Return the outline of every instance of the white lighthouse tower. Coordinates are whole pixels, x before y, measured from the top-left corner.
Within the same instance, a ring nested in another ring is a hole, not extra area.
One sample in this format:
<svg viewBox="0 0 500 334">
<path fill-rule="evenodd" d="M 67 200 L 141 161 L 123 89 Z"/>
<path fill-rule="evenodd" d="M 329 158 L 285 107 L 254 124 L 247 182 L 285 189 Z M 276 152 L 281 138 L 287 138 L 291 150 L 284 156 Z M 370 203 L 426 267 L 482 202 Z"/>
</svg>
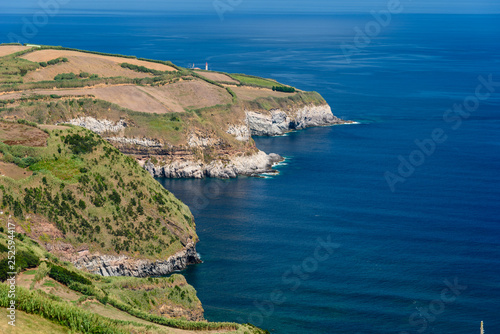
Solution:
<svg viewBox="0 0 500 334">
<path fill-rule="evenodd" d="M 208 71 L 208 62 L 206 62 L 205 70 Z"/>
</svg>

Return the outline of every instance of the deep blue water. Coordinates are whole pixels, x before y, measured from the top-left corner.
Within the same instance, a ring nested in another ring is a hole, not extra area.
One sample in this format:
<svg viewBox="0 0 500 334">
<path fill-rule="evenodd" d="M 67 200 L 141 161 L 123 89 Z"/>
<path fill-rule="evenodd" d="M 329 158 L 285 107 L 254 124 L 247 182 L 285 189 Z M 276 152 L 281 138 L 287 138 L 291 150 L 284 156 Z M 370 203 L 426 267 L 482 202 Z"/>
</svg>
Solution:
<svg viewBox="0 0 500 334">
<path fill-rule="evenodd" d="M 399 15 L 351 56 L 351 63 L 346 63 L 340 45 L 354 45 L 354 27 L 363 27 L 372 19 L 367 16 L 239 16 L 236 11 L 221 22 L 216 15 L 187 17 L 162 15 L 107 16 L 103 15 L 74 16 L 62 15 L 54 17 L 29 41 L 169 60 L 181 65 L 210 63 L 211 69 L 272 77 L 305 90 L 318 90 L 331 105 L 336 115 L 357 121 L 361 124 L 307 129 L 278 138 L 255 138 L 258 148 L 287 157 L 286 165 L 279 166 L 280 175 L 270 178 L 239 178 L 235 180 L 159 180 L 162 184 L 189 205 L 195 215 L 200 240 L 198 249 L 205 263 L 191 267 L 183 273 L 197 290 L 209 320 L 249 321 L 277 333 L 440 333 L 467 334 L 479 332 L 479 322 L 484 319 L 486 333 L 500 333 L 500 138 L 500 84 L 485 100 L 473 105 L 479 75 L 500 83 L 500 16 Z M 419 166 L 391 191 L 384 174 L 388 171 L 397 175 L 400 156 L 407 161 L 411 156 Z M 422 157 L 414 140 L 429 140 L 436 129 L 446 140 L 437 144 L 433 153 Z M 22 16 L 3 16 L 0 25 L 1 36 L 22 31 Z M 462 113 L 462 124 L 448 109 L 465 101 L 475 108 L 468 114 Z M 330 254 L 320 248 L 318 239 L 331 240 Z M 445 281 L 458 282 L 457 296 L 448 290 Z"/>
</svg>

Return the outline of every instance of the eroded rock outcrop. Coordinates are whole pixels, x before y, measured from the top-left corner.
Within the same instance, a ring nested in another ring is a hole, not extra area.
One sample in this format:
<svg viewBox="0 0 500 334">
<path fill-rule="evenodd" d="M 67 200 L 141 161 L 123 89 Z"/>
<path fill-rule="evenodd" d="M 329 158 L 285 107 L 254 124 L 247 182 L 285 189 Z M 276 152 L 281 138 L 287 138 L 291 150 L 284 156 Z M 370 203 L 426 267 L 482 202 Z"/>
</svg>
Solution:
<svg viewBox="0 0 500 334">
<path fill-rule="evenodd" d="M 127 123 L 123 120 L 118 120 L 120 121 L 115 122 L 105 119 L 96 119 L 92 117 L 86 116 L 88 117 L 81 117 L 70 120 L 64 123 L 70 124 L 83 127 L 88 129 L 99 134 L 102 134 L 106 132 L 116 133 L 122 131 L 127 127 Z"/>
<path fill-rule="evenodd" d="M 252 135 L 263 136 L 272 136 L 281 135 L 290 131 L 316 126 L 322 126 L 336 124 L 343 124 L 347 122 L 334 116 L 329 105 L 326 104 L 317 106 L 313 105 L 305 106 L 295 110 L 283 110 L 277 109 L 265 112 L 246 111 L 246 120 L 249 128 Z"/>
<path fill-rule="evenodd" d="M 203 178 L 207 177 L 228 178 L 234 178 L 240 175 L 247 175 L 254 176 L 259 174 L 277 172 L 271 167 L 284 159 L 275 153 L 267 154 L 256 149 L 252 141 L 251 135 L 264 136 L 272 136 L 281 135 L 288 132 L 309 127 L 349 123 L 334 116 L 328 104 L 317 105 L 313 104 L 303 105 L 293 105 L 283 109 L 261 110 L 247 110 L 241 113 L 236 123 L 221 125 L 222 131 L 233 136 L 237 141 L 243 143 L 242 147 L 235 149 L 222 134 L 212 130 L 196 128 L 191 129 L 186 134 L 186 142 L 174 145 L 169 144 L 158 138 L 137 138 L 124 136 L 124 129 L 128 126 L 135 126 L 122 120 L 115 122 L 104 119 L 97 119 L 90 117 L 82 117 L 70 120 L 69 123 L 81 126 L 100 134 L 106 133 L 105 139 L 111 142 L 123 153 L 135 155 L 143 167 L 155 177 L 179 178 Z"/>
<path fill-rule="evenodd" d="M 271 153 L 270 155 L 260 151 L 258 153 L 248 156 L 236 156 L 230 157 L 226 160 L 215 160 L 209 163 L 201 161 L 185 160 L 174 161 L 164 164 L 160 163 L 156 165 L 149 161 L 144 164 L 144 168 L 154 176 L 157 177 L 180 178 L 203 178 L 207 177 L 228 178 L 234 178 L 240 175 L 246 175 L 253 176 L 264 173 L 269 173 L 276 172 L 271 168 L 274 164 L 283 160 L 281 156 Z"/>
<path fill-rule="evenodd" d="M 167 259 L 154 261 L 143 259 L 133 259 L 123 255 L 119 256 L 95 254 L 83 254 L 73 262 L 76 268 L 81 269 L 85 269 L 92 273 L 104 276 L 126 276 L 143 277 L 167 275 L 173 272 L 183 270 L 189 265 L 201 262 L 197 253 L 194 243 L 189 243 L 183 250 L 171 256 Z"/>
<path fill-rule="evenodd" d="M 138 139 L 138 138 L 116 137 L 106 137 L 105 139 L 112 142 L 115 142 L 123 144 L 132 145 L 136 145 L 143 146 L 147 148 L 158 148 L 162 147 L 162 144 L 156 140 L 145 138 Z"/>
</svg>

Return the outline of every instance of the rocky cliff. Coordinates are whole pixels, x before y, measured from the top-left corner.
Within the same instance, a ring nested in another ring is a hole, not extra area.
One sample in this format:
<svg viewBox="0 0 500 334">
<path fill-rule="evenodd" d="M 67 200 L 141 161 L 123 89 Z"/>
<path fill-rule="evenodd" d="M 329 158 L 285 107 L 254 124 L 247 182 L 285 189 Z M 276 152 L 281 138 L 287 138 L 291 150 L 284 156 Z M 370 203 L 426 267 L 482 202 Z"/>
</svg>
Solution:
<svg viewBox="0 0 500 334">
<path fill-rule="evenodd" d="M 154 163 L 150 160 L 143 163 L 143 167 L 155 177 L 180 178 L 202 178 L 206 177 L 233 178 L 241 175 L 253 176 L 264 173 L 276 173 L 272 168 L 274 164 L 284 159 L 276 153 L 267 154 L 261 151 L 255 153 L 244 155 L 219 155 L 219 159 L 208 162 L 192 157 L 186 157 L 180 160 L 176 159 Z M 333 115 L 330 106 L 326 105 L 309 105 L 294 109 L 276 109 L 268 111 L 246 111 L 244 120 L 239 124 L 231 124 L 227 126 L 226 132 L 234 136 L 237 141 L 247 142 L 251 141 L 251 135 L 264 136 L 272 136 L 281 135 L 290 131 L 316 126 L 322 126 L 347 123 Z M 190 148 L 213 147 L 221 144 L 219 140 L 214 138 L 201 138 L 197 136 L 191 135 L 188 144 Z"/>
<path fill-rule="evenodd" d="M 227 139 L 222 136 L 221 132 L 213 131 L 207 131 L 201 128 L 191 129 L 186 134 L 186 143 L 178 145 L 172 145 L 158 138 L 128 137 L 124 135 L 124 129 L 133 125 L 122 119 L 115 121 L 90 117 L 81 117 L 65 122 L 81 126 L 103 135 L 109 141 L 124 153 L 143 156 L 139 159 L 142 166 L 152 175 L 156 177 L 179 178 L 203 178 L 207 177 L 228 178 L 234 178 L 240 175 L 254 176 L 259 174 L 277 172 L 271 168 L 283 158 L 277 154 L 267 154 L 255 148 L 251 136 L 272 136 L 281 135 L 287 132 L 314 126 L 323 126 L 335 124 L 342 124 L 347 122 L 334 116 L 328 104 L 302 104 L 267 110 L 245 110 L 240 116 L 225 125 L 219 124 L 223 129 L 223 133 L 231 135 L 234 141 L 242 143 L 244 149 L 232 149 Z"/>
<path fill-rule="evenodd" d="M 321 126 L 346 123 L 347 122 L 334 116 L 329 105 L 326 104 L 317 106 L 313 105 L 304 106 L 300 108 L 286 110 L 276 109 L 265 112 L 246 111 L 246 120 L 249 129 L 252 135 L 263 136 L 272 136 L 281 135 L 290 131 L 316 126 Z"/>
<path fill-rule="evenodd" d="M 270 155 L 260 151 L 258 153 L 248 156 L 235 156 L 227 158 L 227 160 L 215 160 L 209 163 L 199 160 L 189 160 L 173 161 L 169 163 L 155 165 L 149 160 L 144 164 L 144 168 L 155 177 L 180 178 L 203 178 L 207 177 L 228 178 L 234 178 L 240 175 L 254 176 L 264 173 L 272 173 L 277 172 L 271 168 L 274 164 L 283 160 L 281 156 L 271 153 Z"/>
<path fill-rule="evenodd" d="M 131 259 L 124 255 L 120 256 L 95 254 L 90 254 L 82 252 L 77 259 L 73 261 L 76 268 L 81 269 L 85 269 L 92 273 L 104 276 L 126 276 L 143 277 L 167 275 L 175 271 L 179 271 L 184 269 L 189 265 L 201 262 L 197 253 L 194 243 L 190 243 L 184 249 L 165 260 L 152 261 L 143 259 Z"/>
</svg>

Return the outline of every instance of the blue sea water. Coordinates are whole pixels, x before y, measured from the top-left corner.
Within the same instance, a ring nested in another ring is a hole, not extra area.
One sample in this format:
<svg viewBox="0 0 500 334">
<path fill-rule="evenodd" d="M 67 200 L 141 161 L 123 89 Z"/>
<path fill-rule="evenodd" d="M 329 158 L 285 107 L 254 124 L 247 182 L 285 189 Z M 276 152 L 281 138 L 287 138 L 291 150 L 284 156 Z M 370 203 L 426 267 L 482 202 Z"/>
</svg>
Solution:
<svg viewBox="0 0 500 334">
<path fill-rule="evenodd" d="M 487 333 L 500 333 L 500 84 L 490 88 L 495 91 L 481 102 L 473 99 L 482 77 L 500 83 L 500 15 L 395 15 L 389 25 L 352 52 L 348 63 L 340 46 L 354 46 L 356 26 L 362 29 L 373 19 L 367 15 L 309 16 L 242 16 L 235 12 L 220 21 L 217 16 L 171 16 L 167 14 L 81 15 L 61 14 L 53 18 L 29 41 L 169 60 L 184 66 L 209 62 L 211 69 L 270 77 L 305 90 L 316 90 L 324 96 L 337 116 L 356 121 L 360 124 L 309 129 L 274 138 L 254 138 L 259 149 L 280 154 L 287 158 L 278 176 L 229 180 L 158 180 L 193 209 L 200 241 L 197 248 L 204 262 L 183 272 L 197 290 L 208 320 L 251 322 L 275 333 L 439 333 L 468 334 L 477 332 L 482 319 Z M 25 15 L 3 15 L 0 27 L 2 39 L 10 32 L 21 34 Z M 412 158 L 418 166 L 407 171 L 404 178 L 394 179 L 401 162 Z M 430 140 L 437 130 L 440 143 L 427 146 L 428 154 L 421 154 L 415 141 Z M 330 254 L 318 249 L 320 241 L 331 240 Z M 465 102 L 470 111 L 447 111 Z M 386 172 L 393 173 L 394 190 L 387 183 Z"/>
</svg>

